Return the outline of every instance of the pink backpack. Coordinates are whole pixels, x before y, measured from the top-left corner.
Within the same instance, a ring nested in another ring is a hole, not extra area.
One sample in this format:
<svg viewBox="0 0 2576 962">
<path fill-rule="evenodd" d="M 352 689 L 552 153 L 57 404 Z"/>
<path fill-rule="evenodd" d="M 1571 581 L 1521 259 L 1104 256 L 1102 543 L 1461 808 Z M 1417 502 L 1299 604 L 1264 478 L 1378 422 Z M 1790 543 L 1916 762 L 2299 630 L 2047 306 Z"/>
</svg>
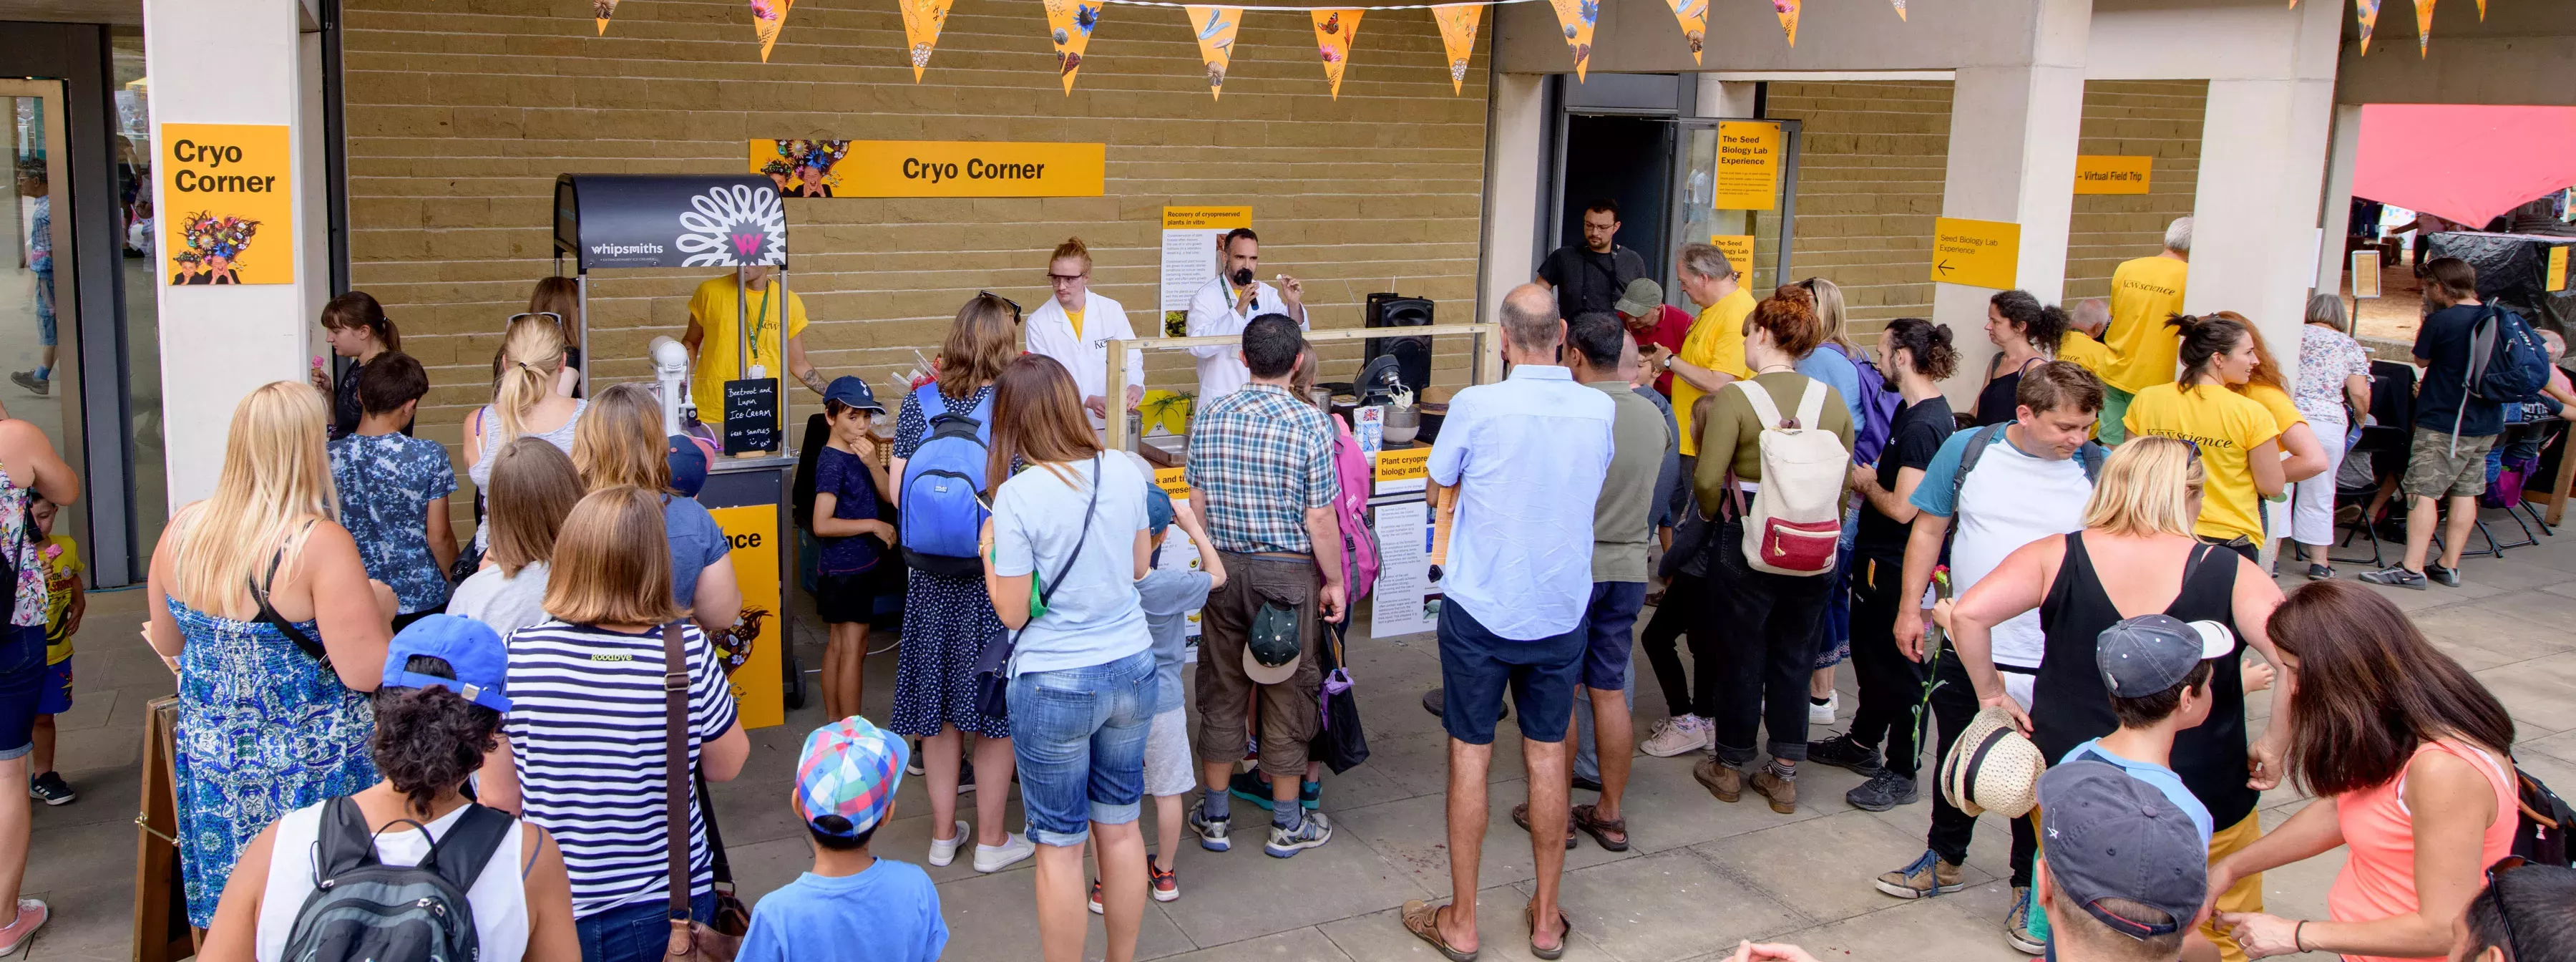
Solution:
<svg viewBox="0 0 2576 962">
<path fill-rule="evenodd" d="M 1337 431 L 1332 451 L 1339 489 L 1333 503 L 1341 535 L 1346 579 L 1346 605 L 1354 606 L 1370 592 L 1380 567 L 1379 540 L 1368 521 L 1367 504 L 1373 481 L 1370 456 L 1363 452 L 1350 427 L 1340 415 L 1331 415 Z"/>
</svg>

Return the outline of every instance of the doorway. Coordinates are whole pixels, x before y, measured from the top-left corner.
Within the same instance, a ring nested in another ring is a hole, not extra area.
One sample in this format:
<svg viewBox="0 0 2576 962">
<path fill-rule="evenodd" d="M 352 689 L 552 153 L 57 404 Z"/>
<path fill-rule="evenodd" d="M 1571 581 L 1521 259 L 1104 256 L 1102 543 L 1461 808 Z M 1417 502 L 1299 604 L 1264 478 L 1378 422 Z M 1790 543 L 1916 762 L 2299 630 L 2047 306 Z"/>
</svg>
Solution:
<svg viewBox="0 0 2576 962">
<path fill-rule="evenodd" d="M 1674 124 L 1666 118 L 1572 114 L 1566 120 L 1558 244 L 1581 247 L 1583 211 L 1600 200 L 1615 202 L 1622 225 L 1613 242 L 1636 251 L 1648 266 L 1648 274 L 1669 288 L 1668 218 L 1674 154 Z"/>
</svg>

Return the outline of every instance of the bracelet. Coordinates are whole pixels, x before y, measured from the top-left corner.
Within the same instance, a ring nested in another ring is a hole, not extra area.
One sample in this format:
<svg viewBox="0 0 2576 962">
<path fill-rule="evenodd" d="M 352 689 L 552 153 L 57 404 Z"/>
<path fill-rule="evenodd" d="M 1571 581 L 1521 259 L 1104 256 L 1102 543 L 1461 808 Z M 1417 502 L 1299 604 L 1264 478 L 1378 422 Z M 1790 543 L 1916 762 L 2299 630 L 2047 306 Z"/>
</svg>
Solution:
<svg viewBox="0 0 2576 962">
<path fill-rule="evenodd" d="M 2303 943 L 2303 929 L 2306 920 L 2300 920 L 2294 926 L 2294 950 L 2303 953 L 2307 951 Z"/>
</svg>

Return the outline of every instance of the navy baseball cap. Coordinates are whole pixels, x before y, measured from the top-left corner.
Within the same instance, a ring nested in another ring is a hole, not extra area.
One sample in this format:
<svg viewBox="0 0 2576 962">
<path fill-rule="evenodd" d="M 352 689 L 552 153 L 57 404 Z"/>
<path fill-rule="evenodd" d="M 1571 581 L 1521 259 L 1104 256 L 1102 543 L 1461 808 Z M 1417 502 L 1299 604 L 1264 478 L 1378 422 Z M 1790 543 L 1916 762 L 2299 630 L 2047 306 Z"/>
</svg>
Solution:
<svg viewBox="0 0 2576 962">
<path fill-rule="evenodd" d="M 507 655 L 502 639 L 491 627 L 472 619 L 440 613 L 430 615 L 408 625 L 389 642 L 379 688 L 446 688 L 476 704 L 507 714 L 513 705 L 505 695 Z M 417 654 L 445 659 L 455 677 L 445 678 L 406 670 L 409 659 Z"/>
<path fill-rule="evenodd" d="M 2155 613 L 2122 620 L 2098 633 L 2096 659 L 2108 694 L 2117 698 L 2139 698 L 2164 692 L 2184 680 L 2201 661 L 2227 656 L 2235 651 L 2236 635 L 2225 626 L 2212 620 L 2185 622 L 2165 614 Z"/>
<path fill-rule="evenodd" d="M 1148 514 L 1150 533 L 1159 536 L 1174 521 L 1175 511 L 1173 503 L 1167 492 L 1157 485 L 1148 485 Z"/>
<path fill-rule="evenodd" d="M 2076 905 L 2113 930 L 2141 941 L 2177 932 L 2193 924 L 2208 891 L 2207 849 L 2193 820 L 2157 788 L 2106 762 L 2081 759 L 2052 768 L 2040 779 L 2039 792 L 2043 860 L 2051 882 L 2066 903 Z M 2168 919 L 2157 923 L 2108 912 L 2100 903 L 2108 899 L 2128 900 L 2162 912 Z"/>
<path fill-rule="evenodd" d="M 885 409 L 873 396 L 872 391 L 863 379 L 853 376 L 844 376 L 833 379 L 826 387 L 822 395 L 827 402 L 838 402 L 848 407 L 865 410 L 873 410 L 883 414 Z"/>
<path fill-rule="evenodd" d="M 705 451 L 695 439 L 680 434 L 667 437 L 668 461 L 671 489 L 684 496 L 695 498 L 707 482 L 708 463 Z"/>
</svg>

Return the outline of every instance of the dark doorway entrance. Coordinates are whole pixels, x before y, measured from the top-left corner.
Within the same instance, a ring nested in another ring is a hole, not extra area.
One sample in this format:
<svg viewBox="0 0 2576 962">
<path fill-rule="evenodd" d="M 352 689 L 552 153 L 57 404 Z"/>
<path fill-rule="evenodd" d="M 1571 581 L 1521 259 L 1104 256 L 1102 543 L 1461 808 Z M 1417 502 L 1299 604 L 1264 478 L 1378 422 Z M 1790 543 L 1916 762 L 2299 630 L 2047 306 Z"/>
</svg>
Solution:
<svg viewBox="0 0 2576 962">
<path fill-rule="evenodd" d="M 1637 252 L 1647 263 L 1647 276 L 1662 281 L 1669 268 L 1668 231 L 1669 191 L 1673 180 L 1674 124 L 1666 118 L 1578 115 L 1567 116 L 1559 244 L 1580 246 L 1583 242 L 1581 223 L 1585 207 L 1601 198 L 1617 203 L 1622 225 L 1614 242 Z"/>
</svg>

